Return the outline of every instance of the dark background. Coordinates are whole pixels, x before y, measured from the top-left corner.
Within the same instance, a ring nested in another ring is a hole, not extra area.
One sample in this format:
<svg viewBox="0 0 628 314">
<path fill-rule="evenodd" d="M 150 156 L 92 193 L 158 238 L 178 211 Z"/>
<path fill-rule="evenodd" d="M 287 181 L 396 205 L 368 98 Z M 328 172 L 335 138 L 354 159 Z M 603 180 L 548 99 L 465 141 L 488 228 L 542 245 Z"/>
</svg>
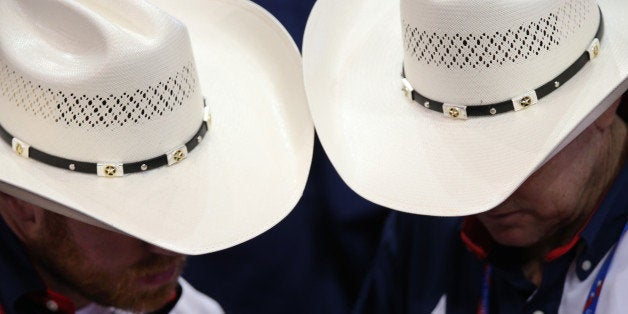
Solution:
<svg viewBox="0 0 628 314">
<path fill-rule="evenodd" d="M 218 252 L 190 258 L 184 277 L 194 286 L 219 302 L 227 313 L 274 313 L 320 314 L 347 313 L 356 298 L 377 246 L 384 219 L 389 211 L 363 199 L 349 189 L 336 173 L 317 139 L 315 145 L 312 167 L 303 197 L 289 216 L 272 229 L 256 238 L 240 245 Z M 300 48 L 307 18 L 313 5 L 314 0 L 258 0 L 254 1 L 267 9 L 285 26 Z"/>
</svg>

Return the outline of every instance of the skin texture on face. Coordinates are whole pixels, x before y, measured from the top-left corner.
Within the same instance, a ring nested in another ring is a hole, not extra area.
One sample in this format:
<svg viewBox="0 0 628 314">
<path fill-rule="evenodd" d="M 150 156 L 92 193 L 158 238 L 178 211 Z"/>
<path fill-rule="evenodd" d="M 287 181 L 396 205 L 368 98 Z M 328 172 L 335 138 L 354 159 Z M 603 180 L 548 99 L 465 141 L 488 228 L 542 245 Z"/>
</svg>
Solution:
<svg viewBox="0 0 628 314">
<path fill-rule="evenodd" d="M 176 296 L 177 280 L 185 264 L 185 256 L 164 250 L 128 236 L 93 226 L 38 208 L 33 205 L 15 199 L 12 204 L 36 211 L 31 224 L 16 225 L 22 217 L 5 219 L 22 241 L 35 267 L 49 288 L 70 298 L 78 308 L 93 302 L 103 306 L 111 306 L 122 309 L 140 312 L 154 311 L 164 306 Z"/>
<path fill-rule="evenodd" d="M 624 122 L 615 115 L 617 103 L 560 152 L 556 155 L 525 181 L 521 187 L 503 203 L 489 211 L 476 216 L 489 232 L 494 241 L 505 246 L 522 248 L 531 260 L 542 257 L 554 248 L 566 244 L 586 222 L 597 206 L 616 175 L 625 159 L 626 147 L 626 127 Z"/>
</svg>

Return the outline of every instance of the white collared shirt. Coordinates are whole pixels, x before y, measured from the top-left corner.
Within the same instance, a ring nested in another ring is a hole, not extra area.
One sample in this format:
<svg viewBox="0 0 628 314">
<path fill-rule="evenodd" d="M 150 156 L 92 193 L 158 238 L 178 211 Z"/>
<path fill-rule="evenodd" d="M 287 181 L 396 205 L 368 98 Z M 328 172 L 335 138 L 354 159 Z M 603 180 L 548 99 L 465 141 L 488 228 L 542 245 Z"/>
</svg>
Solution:
<svg viewBox="0 0 628 314">
<path fill-rule="evenodd" d="M 181 276 L 178 281 L 182 289 L 181 295 L 174 308 L 170 312 L 170 314 L 224 314 L 223 310 L 217 302 L 195 289 L 186 281 Z M 135 314 L 132 312 L 118 309 L 111 307 L 105 307 L 92 303 L 75 312 L 78 314 Z"/>
</svg>

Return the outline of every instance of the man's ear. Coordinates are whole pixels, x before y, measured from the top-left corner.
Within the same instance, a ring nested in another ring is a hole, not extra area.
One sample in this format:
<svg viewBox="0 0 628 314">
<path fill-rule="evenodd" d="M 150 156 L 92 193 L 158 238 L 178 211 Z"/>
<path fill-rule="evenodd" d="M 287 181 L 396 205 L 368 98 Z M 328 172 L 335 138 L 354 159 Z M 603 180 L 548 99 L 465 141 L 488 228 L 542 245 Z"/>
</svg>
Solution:
<svg viewBox="0 0 628 314">
<path fill-rule="evenodd" d="M 44 213 L 45 209 L 39 207 L 4 193 L 0 192 L 0 213 L 7 224 L 19 238 L 23 241 L 31 238 L 37 234 L 43 224 L 45 214 Z"/>
<path fill-rule="evenodd" d="M 623 98 L 619 98 L 619 99 L 615 101 L 615 103 L 608 108 L 594 123 L 597 129 L 601 131 L 603 131 L 610 127 L 616 118 L 617 116 L 617 110 Z"/>
</svg>

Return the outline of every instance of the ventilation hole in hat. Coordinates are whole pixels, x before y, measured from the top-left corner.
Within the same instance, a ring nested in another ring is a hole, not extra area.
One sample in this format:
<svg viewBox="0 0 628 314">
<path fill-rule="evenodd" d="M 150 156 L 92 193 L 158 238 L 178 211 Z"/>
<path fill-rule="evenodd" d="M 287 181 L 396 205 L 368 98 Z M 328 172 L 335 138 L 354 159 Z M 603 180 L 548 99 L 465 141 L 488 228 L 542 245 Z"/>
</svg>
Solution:
<svg viewBox="0 0 628 314">
<path fill-rule="evenodd" d="M 450 69 L 479 68 L 488 68 L 509 63 L 516 63 L 531 58 L 560 45 L 562 40 L 583 26 L 591 5 L 591 1 L 581 0 L 567 1 L 555 11 L 535 21 L 522 25 L 517 28 L 504 30 L 489 34 L 453 34 L 430 32 L 414 27 L 406 21 L 403 21 L 404 42 L 405 50 L 421 64 L 437 67 L 445 67 Z"/>
<path fill-rule="evenodd" d="M 103 127 L 110 128 L 122 126 L 130 122 L 140 123 L 163 116 L 164 112 L 171 112 L 182 105 L 188 98 L 196 92 L 196 76 L 193 62 L 190 62 L 175 74 L 156 84 L 142 90 L 138 89 L 132 92 L 127 92 L 117 95 L 81 95 L 54 90 L 43 86 L 18 74 L 0 61 L 0 96 L 10 103 L 40 118 L 69 126 L 99 128 Z"/>
</svg>

